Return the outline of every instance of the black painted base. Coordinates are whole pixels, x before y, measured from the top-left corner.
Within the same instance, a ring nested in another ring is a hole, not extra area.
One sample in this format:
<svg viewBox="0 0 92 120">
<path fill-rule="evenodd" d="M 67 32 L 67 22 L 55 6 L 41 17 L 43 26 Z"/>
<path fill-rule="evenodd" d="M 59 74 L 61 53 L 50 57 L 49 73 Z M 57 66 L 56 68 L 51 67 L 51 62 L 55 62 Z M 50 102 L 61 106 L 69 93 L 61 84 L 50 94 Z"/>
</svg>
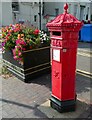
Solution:
<svg viewBox="0 0 92 120">
<path fill-rule="evenodd" d="M 23 63 L 24 63 L 23 65 L 19 64 L 19 62 L 15 60 L 14 60 L 12 52 L 8 50 L 6 51 L 2 54 L 3 60 L 3 64 L 8 67 L 6 68 L 17 77 L 21 80 L 27 83 L 29 83 L 32 79 L 37 78 L 37 77 L 42 75 L 46 73 L 50 73 L 51 72 L 50 57 L 50 46 L 46 46 L 48 47 L 44 47 L 31 50 L 23 51 L 22 56 L 23 54 Z"/>
<path fill-rule="evenodd" d="M 49 65 L 47 68 L 43 67 L 44 68 L 37 70 L 39 71 L 35 71 L 32 73 L 29 72 L 28 75 L 24 74 L 18 74 L 14 69 L 7 67 L 8 70 L 15 76 L 19 79 L 25 82 L 26 83 L 30 83 L 32 80 L 37 78 L 38 77 L 42 76 L 42 75 L 50 73 L 51 69 L 51 67 Z M 6 64 L 6 66 L 7 66 L 7 65 Z M 24 72 L 25 72 L 25 71 L 24 70 Z"/>
<path fill-rule="evenodd" d="M 76 97 L 75 100 L 73 100 L 61 101 L 52 96 L 50 100 L 50 104 L 52 108 L 56 109 L 57 111 L 61 113 L 65 112 L 69 112 L 77 110 L 76 109 Z"/>
</svg>

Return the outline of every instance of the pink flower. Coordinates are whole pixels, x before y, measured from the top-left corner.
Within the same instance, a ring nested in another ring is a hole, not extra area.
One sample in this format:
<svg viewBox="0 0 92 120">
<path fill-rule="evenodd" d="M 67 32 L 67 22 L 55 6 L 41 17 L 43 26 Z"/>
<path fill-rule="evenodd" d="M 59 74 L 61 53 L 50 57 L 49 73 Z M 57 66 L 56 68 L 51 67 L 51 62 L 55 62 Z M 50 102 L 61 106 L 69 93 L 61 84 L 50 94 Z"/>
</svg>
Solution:
<svg viewBox="0 0 92 120">
<path fill-rule="evenodd" d="M 17 60 L 17 56 L 12 57 L 16 60 Z"/>
<path fill-rule="evenodd" d="M 14 32 L 17 32 L 16 28 L 15 30 L 14 28 Z"/>
<path fill-rule="evenodd" d="M 18 49 L 22 50 L 22 46 L 20 45 L 17 46 Z"/>
<path fill-rule="evenodd" d="M 11 27 L 12 27 L 12 24 L 8 25 Z"/>
<path fill-rule="evenodd" d="M 26 44 L 22 39 L 20 42 L 21 45 L 26 45 Z"/>
<path fill-rule="evenodd" d="M 19 48 L 17 47 L 19 46 L 15 46 L 15 49 Z"/>
<path fill-rule="evenodd" d="M 8 30 L 4 29 L 4 33 L 5 32 Z"/>
<path fill-rule="evenodd" d="M 9 32 L 10 35 L 12 32 L 12 30 L 7 31 Z"/>
<path fill-rule="evenodd" d="M 24 45 L 25 47 L 26 44 L 24 40 L 22 39 L 17 39 L 16 41 L 16 45 L 21 44 L 19 45 Z"/>
<path fill-rule="evenodd" d="M 19 61 L 22 61 L 22 58 L 18 58 Z"/>
<path fill-rule="evenodd" d="M 16 53 L 15 49 L 12 50 L 14 57 L 16 54 Z"/>
<path fill-rule="evenodd" d="M 19 44 L 19 40 L 20 39 L 16 40 L 16 45 Z"/>
<path fill-rule="evenodd" d="M 22 48 L 23 51 L 27 50 L 25 49 L 27 48 Z"/>
<path fill-rule="evenodd" d="M 39 34 L 39 30 L 37 28 L 34 32 L 35 35 L 38 35 Z"/>
<path fill-rule="evenodd" d="M 9 39 L 9 37 L 7 35 L 6 38 L 7 42 Z"/>
<path fill-rule="evenodd" d="M 18 52 L 18 56 L 21 56 L 21 52 L 19 50 Z"/>
<path fill-rule="evenodd" d="M 7 26 L 5 27 L 6 31 L 9 27 Z"/>
<path fill-rule="evenodd" d="M 7 36 L 10 36 L 12 34 L 8 33 Z"/>
</svg>

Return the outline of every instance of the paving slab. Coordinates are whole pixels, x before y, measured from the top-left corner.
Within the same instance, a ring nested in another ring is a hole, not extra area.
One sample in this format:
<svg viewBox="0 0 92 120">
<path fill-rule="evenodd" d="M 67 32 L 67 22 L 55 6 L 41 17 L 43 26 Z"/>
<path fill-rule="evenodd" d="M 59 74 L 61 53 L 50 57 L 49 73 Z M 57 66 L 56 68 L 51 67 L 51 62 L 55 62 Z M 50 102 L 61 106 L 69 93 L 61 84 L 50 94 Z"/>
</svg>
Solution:
<svg viewBox="0 0 92 120">
<path fill-rule="evenodd" d="M 90 97 L 90 93 L 92 90 L 90 85 L 92 84 L 92 81 L 90 81 L 90 78 L 77 74 L 76 81 L 76 90 L 78 99 L 77 104 L 77 108 L 75 112 L 62 113 L 58 113 L 57 111 L 50 107 L 49 100 L 51 96 L 51 76 L 52 75 L 48 74 L 46 75 L 45 75 L 36 79 L 32 80 L 29 84 L 25 83 L 22 81 L 13 76 L 13 77 L 6 79 L 2 79 L 2 112 L 3 118 L 7 117 L 8 118 L 45 118 L 72 118 L 76 119 L 79 117 L 80 119 L 82 115 L 83 116 L 87 118 L 89 115 L 88 108 L 89 110 L 90 102 L 92 103 L 92 101 Z"/>
<path fill-rule="evenodd" d="M 92 54 L 92 43 L 88 42 L 90 43 L 86 42 L 78 42 L 78 50 L 81 51 L 79 50 L 86 52 L 91 52 Z"/>
<path fill-rule="evenodd" d="M 75 112 L 61 113 L 57 112 L 57 111 L 50 107 L 50 101 L 49 101 L 51 93 L 51 74 L 48 74 L 31 81 L 29 84 L 27 84 L 22 81 L 21 81 L 15 77 L 14 76 L 6 79 L 2 79 L 1 75 L 0 78 L 0 92 L 2 87 L 2 92 L 1 91 L 0 94 L 2 93 L 2 99 L 1 99 L 0 100 L 0 104 L 2 100 L 2 112 L 0 108 L 0 111 L 3 116 L 4 119 L 6 115 L 8 119 L 9 118 L 40 118 L 40 120 L 43 118 L 47 118 L 45 120 L 49 118 L 68 118 L 68 120 L 72 118 L 74 119 L 81 118 L 90 118 L 90 103 L 92 106 L 92 101 L 90 93 L 90 92 L 92 92 L 91 84 L 92 86 L 92 81 L 90 78 L 77 74 L 76 79 L 76 91 L 78 100 L 77 101 L 77 107 Z M 81 49 L 85 49 L 86 47 L 87 51 L 89 49 L 85 44 L 84 48 L 80 46 Z M 2 57 L 0 54 L 0 61 Z M 1 66 L 2 64 L 2 63 L 0 64 Z M 1 104 L 0 106 L 1 109 Z M 92 114 L 91 117 L 92 119 Z M 0 95 L 0 99 L 1 97 Z M 1 118 L 1 114 L 0 116 Z"/>
<path fill-rule="evenodd" d="M 87 110 L 89 109 L 90 105 L 78 100 L 76 101 L 77 105 L 76 107 L 76 111 L 72 112 L 60 113 L 55 110 L 56 109 L 51 108 L 50 104 L 50 100 L 47 101 L 39 106 L 38 109 L 42 112 L 49 118 L 69 118 L 67 119 L 71 118 L 69 119 L 74 118 L 88 118 L 88 117 L 90 113 L 88 111 L 85 115 L 86 116 L 82 116 L 84 115 L 83 113 Z"/>
</svg>

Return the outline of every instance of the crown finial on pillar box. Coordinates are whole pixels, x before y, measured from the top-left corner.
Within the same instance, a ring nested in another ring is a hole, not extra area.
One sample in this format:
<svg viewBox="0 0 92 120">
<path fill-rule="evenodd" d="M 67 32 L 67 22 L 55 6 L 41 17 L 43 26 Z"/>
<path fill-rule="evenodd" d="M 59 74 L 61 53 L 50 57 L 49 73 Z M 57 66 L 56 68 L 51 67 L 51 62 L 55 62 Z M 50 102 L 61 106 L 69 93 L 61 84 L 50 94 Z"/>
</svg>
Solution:
<svg viewBox="0 0 92 120">
<path fill-rule="evenodd" d="M 64 12 L 67 13 L 68 5 L 66 2 L 64 5 Z"/>
</svg>

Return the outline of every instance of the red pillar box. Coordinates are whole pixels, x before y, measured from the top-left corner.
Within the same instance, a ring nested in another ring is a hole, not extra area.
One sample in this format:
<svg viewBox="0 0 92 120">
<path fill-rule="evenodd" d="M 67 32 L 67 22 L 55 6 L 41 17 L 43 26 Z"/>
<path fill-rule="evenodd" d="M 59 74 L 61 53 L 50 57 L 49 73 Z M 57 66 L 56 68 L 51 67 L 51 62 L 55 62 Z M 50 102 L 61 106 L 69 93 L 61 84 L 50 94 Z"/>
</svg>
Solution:
<svg viewBox="0 0 92 120">
<path fill-rule="evenodd" d="M 76 92 L 75 88 L 76 70 L 76 55 L 77 51 L 78 37 L 79 33 L 78 33 L 81 28 L 83 24 L 83 23 L 79 21 L 79 20 L 72 15 L 67 13 L 68 5 L 66 4 L 65 3 L 64 8 L 65 12 L 56 17 L 55 19 L 47 23 L 48 30 L 50 31 L 51 43 L 51 53 L 52 71 L 52 93 L 50 101 L 51 105 L 52 108 L 56 109 L 60 112 L 68 111 L 72 111 L 75 110 L 76 104 Z"/>
</svg>

